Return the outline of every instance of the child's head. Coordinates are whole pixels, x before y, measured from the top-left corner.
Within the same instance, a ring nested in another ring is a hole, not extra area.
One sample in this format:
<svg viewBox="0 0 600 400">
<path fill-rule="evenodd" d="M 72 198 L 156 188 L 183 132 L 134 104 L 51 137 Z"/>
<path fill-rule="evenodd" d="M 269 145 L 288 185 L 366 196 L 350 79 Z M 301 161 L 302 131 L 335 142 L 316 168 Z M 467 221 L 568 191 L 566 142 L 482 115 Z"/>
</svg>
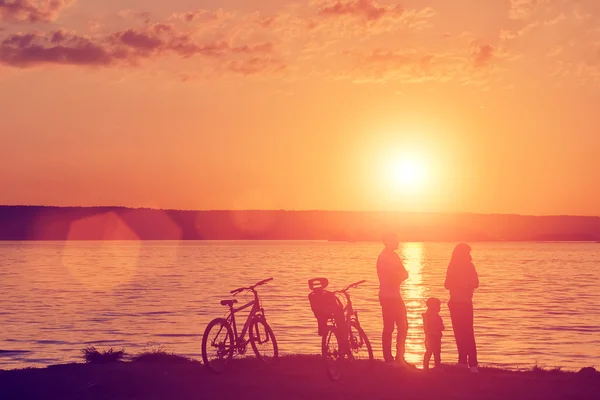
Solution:
<svg viewBox="0 0 600 400">
<path fill-rule="evenodd" d="M 439 313 L 441 308 L 441 301 L 437 298 L 433 298 L 433 297 L 428 299 L 426 303 L 428 310 L 428 311 L 432 312 Z"/>
</svg>

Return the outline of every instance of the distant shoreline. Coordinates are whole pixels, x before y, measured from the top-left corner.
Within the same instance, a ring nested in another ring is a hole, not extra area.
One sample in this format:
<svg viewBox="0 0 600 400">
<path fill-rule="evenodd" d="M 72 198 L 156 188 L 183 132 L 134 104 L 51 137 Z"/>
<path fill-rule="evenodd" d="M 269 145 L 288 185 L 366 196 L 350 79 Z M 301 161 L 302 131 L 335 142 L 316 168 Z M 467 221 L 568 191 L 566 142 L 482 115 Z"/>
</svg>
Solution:
<svg viewBox="0 0 600 400">
<path fill-rule="evenodd" d="M 513 217 L 551 218 L 556 217 L 579 218 L 600 218 L 600 215 L 557 214 L 529 214 L 507 213 L 490 213 L 468 212 L 439 212 L 425 211 L 421 212 L 392 210 L 338 210 L 316 209 L 255 209 L 251 208 L 247 209 L 189 209 L 141 207 L 127 206 L 98 205 L 90 206 L 81 206 L 71 205 L 65 206 L 30 204 L 0 204 L 0 209 L 5 208 L 57 209 L 67 210 L 70 209 L 88 209 L 111 210 L 143 210 L 169 212 L 217 213 L 224 212 L 268 212 L 291 213 L 350 213 L 365 214 L 393 214 L 416 215 L 448 215 L 446 216 L 469 215 L 502 216 Z"/>
<path fill-rule="evenodd" d="M 524 216 L 508 214 L 430 213 L 335 211 L 291 211 L 275 210 L 187 211 L 116 207 L 56 207 L 34 206 L 0 206 L 0 241 L 125 240 L 166 240 L 170 241 L 243 240 L 249 241 L 266 240 L 288 241 L 293 240 L 311 240 L 354 243 L 367 242 L 379 242 L 382 234 L 389 231 L 397 233 L 401 242 L 574 242 L 591 243 L 600 242 L 600 217 L 558 216 Z"/>
<path fill-rule="evenodd" d="M 307 243 L 360 244 L 381 244 L 377 241 L 355 241 L 351 242 L 339 241 L 333 241 L 318 239 L 0 239 L 0 242 L 6 243 L 17 242 L 38 242 L 42 243 L 47 242 L 62 242 L 66 243 L 71 242 L 77 243 L 92 242 L 140 242 L 144 243 L 161 242 L 169 242 L 173 243 L 184 242 L 190 243 L 194 242 L 207 243 L 258 243 L 262 242 L 269 243 Z M 496 240 L 473 240 L 469 243 L 481 243 L 498 244 L 503 243 L 507 244 L 514 243 L 547 244 L 600 244 L 600 241 L 577 241 L 579 240 L 549 241 L 519 240 L 500 241 Z M 457 241 L 437 241 L 430 240 L 426 241 L 403 241 L 400 243 L 422 243 L 445 244 L 455 244 Z"/>
</svg>

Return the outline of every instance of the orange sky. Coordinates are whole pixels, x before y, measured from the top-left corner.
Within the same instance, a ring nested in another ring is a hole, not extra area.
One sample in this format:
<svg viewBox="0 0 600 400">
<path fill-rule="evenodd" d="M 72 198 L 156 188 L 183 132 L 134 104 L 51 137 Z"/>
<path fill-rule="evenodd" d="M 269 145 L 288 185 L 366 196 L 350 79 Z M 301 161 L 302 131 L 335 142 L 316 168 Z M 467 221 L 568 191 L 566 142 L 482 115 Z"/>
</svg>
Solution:
<svg viewBox="0 0 600 400">
<path fill-rule="evenodd" d="M 496 213 L 600 215 L 598 104 L 600 100 L 600 2 L 596 0 L 402 0 L 279 1 L 241 0 L 105 0 L 0 0 L 0 204 L 115 205 L 194 209 L 264 208 L 291 209 L 450 211 Z M 417 158 L 428 174 L 419 191 L 396 186 L 388 179 L 390 159 L 407 156 Z"/>
</svg>

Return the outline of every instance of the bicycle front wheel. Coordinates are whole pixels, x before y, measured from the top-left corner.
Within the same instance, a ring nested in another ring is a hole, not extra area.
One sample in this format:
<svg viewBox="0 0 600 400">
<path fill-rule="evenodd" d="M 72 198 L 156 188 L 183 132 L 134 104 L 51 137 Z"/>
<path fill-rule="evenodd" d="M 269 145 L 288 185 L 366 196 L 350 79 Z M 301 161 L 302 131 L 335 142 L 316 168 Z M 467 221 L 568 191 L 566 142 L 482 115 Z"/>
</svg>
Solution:
<svg viewBox="0 0 600 400">
<path fill-rule="evenodd" d="M 210 322 L 205 330 L 202 340 L 202 358 L 205 365 L 211 372 L 218 373 L 224 372 L 228 367 L 233 355 L 234 349 L 234 344 L 233 333 L 230 324 L 224 318 L 217 318 Z"/>
<path fill-rule="evenodd" d="M 256 356 L 260 360 L 269 365 L 275 365 L 278 361 L 278 346 L 273 331 L 264 318 L 257 318 L 251 324 L 249 333 L 251 345 Z"/>
<path fill-rule="evenodd" d="M 333 326 L 329 326 L 324 336 L 322 336 L 322 355 L 324 359 L 327 373 L 330 379 L 336 381 L 340 379 L 343 373 L 343 359 L 344 357 L 339 348 L 339 342 L 335 327 Z"/>
<path fill-rule="evenodd" d="M 369 340 L 366 334 L 357 321 L 352 321 L 349 325 L 349 342 L 350 350 L 354 359 L 359 360 L 367 360 L 371 361 L 375 359 L 374 358 L 372 348 Z"/>
</svg>

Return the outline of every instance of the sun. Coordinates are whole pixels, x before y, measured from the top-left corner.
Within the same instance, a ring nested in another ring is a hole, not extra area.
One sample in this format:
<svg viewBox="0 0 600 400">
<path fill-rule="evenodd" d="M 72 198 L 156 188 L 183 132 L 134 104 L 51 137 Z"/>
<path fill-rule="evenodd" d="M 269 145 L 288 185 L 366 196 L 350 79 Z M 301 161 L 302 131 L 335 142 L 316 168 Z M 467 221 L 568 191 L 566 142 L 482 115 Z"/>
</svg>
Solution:
<svg viewBox="0 0 600 400">
<path fill-rule="evenodd" d="M 423 188 L 426 182 L 427 173 L 424 162 L 415 156 L 401 156 L 390 161 L 389 170 L 389 179 L 391 182 L 397 189 L 405 191 L 415 191 Z"/>
</svg>

